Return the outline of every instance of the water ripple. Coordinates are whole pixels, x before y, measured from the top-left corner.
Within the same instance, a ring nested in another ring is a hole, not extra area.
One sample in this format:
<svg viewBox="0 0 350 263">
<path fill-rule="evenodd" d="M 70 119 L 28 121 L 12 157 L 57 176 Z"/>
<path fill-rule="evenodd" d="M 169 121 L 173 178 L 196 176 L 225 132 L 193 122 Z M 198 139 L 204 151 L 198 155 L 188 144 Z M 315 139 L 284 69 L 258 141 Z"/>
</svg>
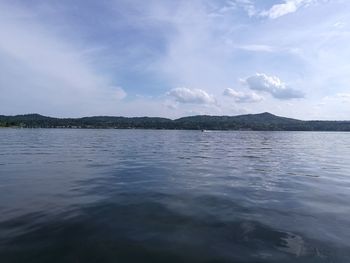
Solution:
<svg viewBox="0 0 350 263">
<path fill-rule="evenodd" d="M 127 130 L 1 129 L 0 137 L 0 262 L 222 262 L 350 262 L 350 209 L 348 203 L 350 199 L 350 136 L 346 133 L 280 132 L 219 132 Z"/>
</svg>

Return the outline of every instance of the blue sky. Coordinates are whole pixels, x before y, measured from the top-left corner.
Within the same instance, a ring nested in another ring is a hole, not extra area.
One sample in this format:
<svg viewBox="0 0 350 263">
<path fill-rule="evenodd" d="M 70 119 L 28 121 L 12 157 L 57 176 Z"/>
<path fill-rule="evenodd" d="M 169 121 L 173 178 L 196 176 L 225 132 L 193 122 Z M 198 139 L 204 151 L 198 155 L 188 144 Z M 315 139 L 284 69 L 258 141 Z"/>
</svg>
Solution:
<svg viewBox="0 0 350 263">
<path fill-rule="evenodd" d="M 99 1 L 85 0 L 0 0 L 0 114 L 10 114 L 37 113 L 60 117 L 76 117 L 89 115 L 160 116 L 174 118 L 194 114 L 231 115 L 269 111 L 274 114 L 303 119 L 350 119 L 350 1 L 344 0 L 149 0 L 103 0 Z"/>
</svg>

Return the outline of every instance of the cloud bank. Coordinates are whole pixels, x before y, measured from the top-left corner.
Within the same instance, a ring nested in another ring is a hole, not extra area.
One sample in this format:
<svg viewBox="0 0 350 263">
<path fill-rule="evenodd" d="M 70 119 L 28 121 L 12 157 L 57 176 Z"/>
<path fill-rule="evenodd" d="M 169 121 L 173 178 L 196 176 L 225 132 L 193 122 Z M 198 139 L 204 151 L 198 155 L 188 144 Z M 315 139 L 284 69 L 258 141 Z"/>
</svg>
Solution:
<svg viewBox="0 0 350 263">
<path fill-rule="evenodd" d="M 256 73 L 256 74 L 247 78 L 243 81 L 249 88 L 253 90 L 260 91 L 268 93 L 274 97 L 278 99 L 285 100 L 299 98 L 303 98 L 304 94 L 300 91 L 289 87 L 282 81 L 278 77 L 274 76 L 269 76 L 265 74 L 261 73 Z"/>
</svg>

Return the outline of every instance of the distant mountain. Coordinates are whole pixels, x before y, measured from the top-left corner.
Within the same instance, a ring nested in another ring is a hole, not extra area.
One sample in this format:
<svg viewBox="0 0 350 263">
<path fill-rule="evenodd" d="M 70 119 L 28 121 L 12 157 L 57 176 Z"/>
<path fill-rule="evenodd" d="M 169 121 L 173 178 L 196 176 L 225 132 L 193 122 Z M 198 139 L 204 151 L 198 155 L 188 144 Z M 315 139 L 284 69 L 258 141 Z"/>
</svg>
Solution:
<svg viewBox="0 0 350 263">
<path fill-rule="evenodd" d="M 131 118 L 123 117 L 99 116 L 88 117 L 78 118 L 56 118 L 48 117 L 37 114 L 25 114 L 27 115 L 6 116 L 0 115 L 0 126 L 4 127 L 12 127 L 14 126 L 28 128 L 118 128 L 122 129 L 133 128 L 158 129 L 167 124 L 171 124 L 172 120 L 164 118 L 160 118 L 156 117 L 155 118 L 147 117 L 135 117 Z"/>
<path fill-rule="evenodd" d="M 241 129 L 262 130 L 283 130 L 287 129 L 295 130 L 299 130 L 299 126 L 305 123 L 299 120 L 292 119 L 276 116 L 270 113 L 265 112 L 260 114 L 253 114 L 234 116 L 209 116 L 205 115 L 186 117 L 175 120 L 174 121 L 182 127 L 193 129 L 210 129 L 237 130 Z"/>
<path fill-rule="evenodd" d="M 48 117 L 37 114 L 31 114 L 11 116 L 0 115 L 0 127 L 46 128 L 105 128 L 128 129 L 186 129 L 201 130 L 205 129 L 210 130 L 273 130 L 280 131 L 284 130 L 295 131 L 350 131 L 350 121 L 305 121 L 277 116 L 267 112 L 264 113 L 233 116 L 216 116 L 202 115 L 185 117 L 174 120 L 156 117 L 133 117 L 131 118 L 123 117 L 100 116 L 77 118 L 56 118 Z"/>
</svg>

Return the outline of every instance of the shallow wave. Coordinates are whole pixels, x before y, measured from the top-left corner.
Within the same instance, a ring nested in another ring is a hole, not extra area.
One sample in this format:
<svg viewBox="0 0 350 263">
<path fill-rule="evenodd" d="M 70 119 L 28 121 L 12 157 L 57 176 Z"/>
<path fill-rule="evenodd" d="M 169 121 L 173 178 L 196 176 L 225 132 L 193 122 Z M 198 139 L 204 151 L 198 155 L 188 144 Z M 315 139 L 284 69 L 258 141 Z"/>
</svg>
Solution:
<svg viewBox="0 0 350 263">
<path fill-rule="evenodd" d="M 347 133 L 267 132 L 222 132 L 204 133 L 193 131 L 92 130 L 0 130 L 1 160 L 0 179 L 0 262 L 216 262 L 350 262 L 350 208 L 347 203 L 350 198 L 350 138 Z"/>
</svg>

